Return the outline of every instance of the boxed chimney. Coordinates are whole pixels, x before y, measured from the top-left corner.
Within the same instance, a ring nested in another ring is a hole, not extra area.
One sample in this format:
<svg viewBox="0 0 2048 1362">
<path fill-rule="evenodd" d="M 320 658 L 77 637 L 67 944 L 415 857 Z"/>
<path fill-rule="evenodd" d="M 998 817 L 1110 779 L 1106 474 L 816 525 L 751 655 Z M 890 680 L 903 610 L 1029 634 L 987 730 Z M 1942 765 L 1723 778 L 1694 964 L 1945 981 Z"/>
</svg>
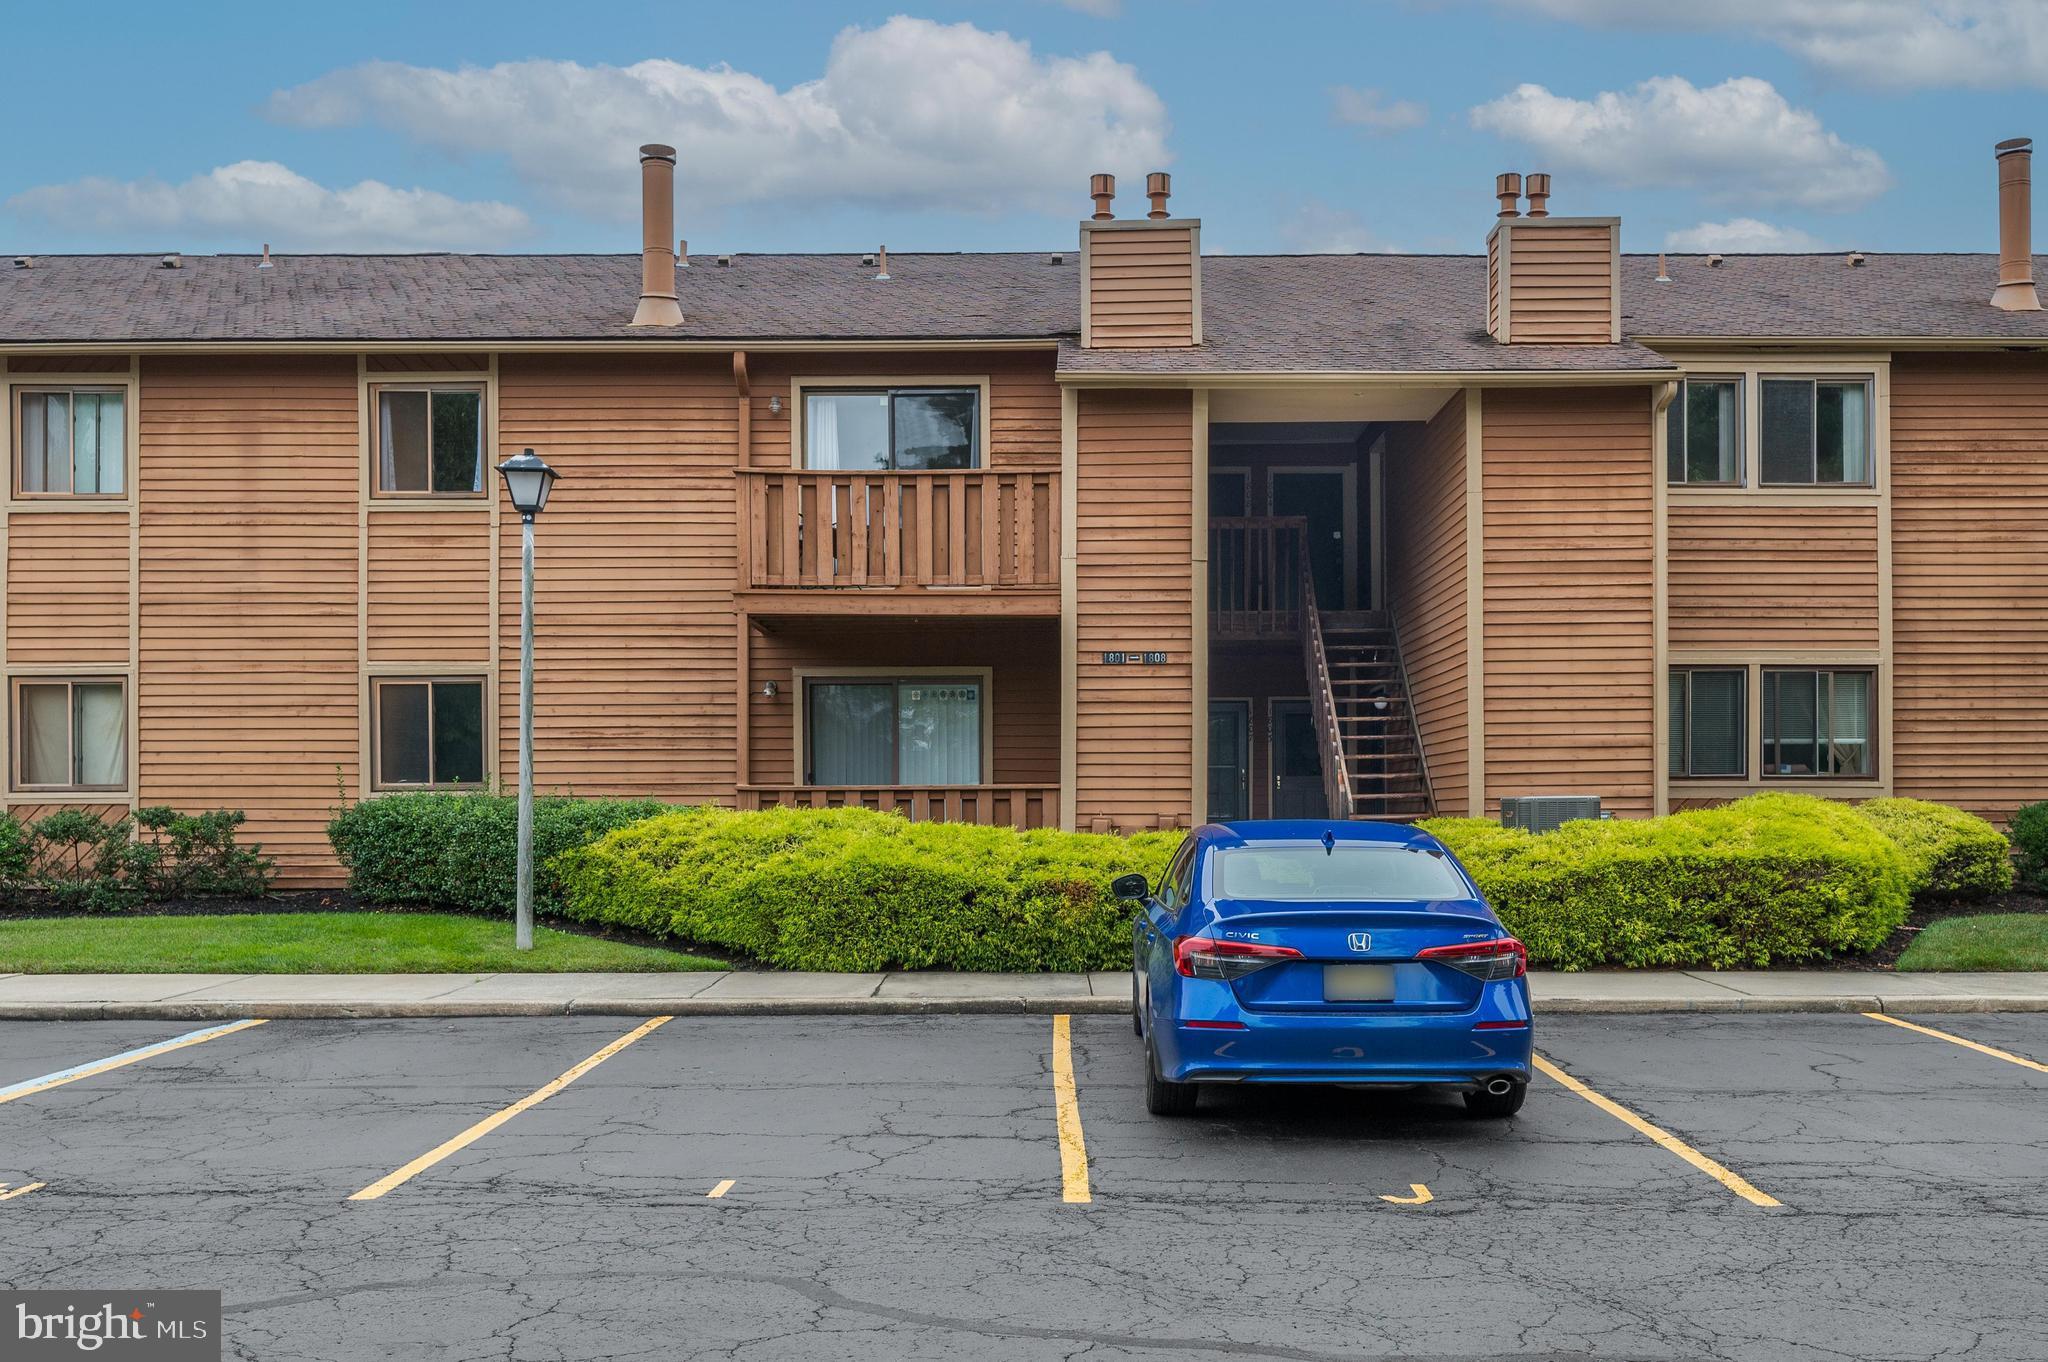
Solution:
<svg viewBox="0 0 2048 1362">
<path fill-rule="evenodd" d="M 1488 238 L 1488 330 L 1498 342 L 1522 344 L 1606 344 L 1620 341 L 1619 219 L 1615 217 L 1559 217 L 1549 215 L 1550 176 L 1538 172 L 1524 177 L 1510 172 L 1497 177 L 1495 194 L 1500 203 L 1499 216 Z M 1517 205 L 1526 182 L 1531 210 L 1525 217 Z"/>
<path fill-rule="evenodd" d="M 1080 268 L 1082 296 L 1082 346 L 1092 348 L 1186 347 L 1201 344 L 1200 219 L 1171 217 L 1167 205 L 1172 183 L 1166 172 L 1155 172 L 1146 178 L 1150 209 L 1146 218 L 1117 220 L 1113 214 L 1114 176 L 1099 173 L 1091 178 L 1094 215 L 1080 224 Z"/>
</svg>

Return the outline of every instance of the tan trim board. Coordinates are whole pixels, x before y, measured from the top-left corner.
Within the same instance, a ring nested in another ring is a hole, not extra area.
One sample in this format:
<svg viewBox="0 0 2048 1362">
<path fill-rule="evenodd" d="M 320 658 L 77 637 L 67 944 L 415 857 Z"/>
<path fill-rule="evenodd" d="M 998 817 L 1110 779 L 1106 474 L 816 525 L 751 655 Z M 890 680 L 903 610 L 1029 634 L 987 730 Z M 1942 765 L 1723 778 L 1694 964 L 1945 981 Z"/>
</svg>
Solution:
<svg viewBox="0 0 2048 1362">
<path fill-rule="evenodd" d="M 1874 478 L 1879 498 L 1877 522 L 1878 640 L 1881 661 L 1876 676 L 1875 719 L 1879 777 L 1885 796 L 1894 793 L 1893 727 L 1894 721 L 1894 643 L 1893 608 L 1896 585 L 1893 577 L 1890 361 L 1887 355 L 1886 362 L 1877 367 L 1873 383 L 1872 457 Z"/>
<path fill-rule="evenodd" d="M 1485 772 L 1484 720 L 1485 712 L 1484 643 L 1485 555 L 1483 504 L 1483 390 L 1474 386 L 1465 388 L 1465 547 L 1466 551 L 1465 654 L 1467 700 L 1468 817 L 1485 816 Z"/>
<path fill-rule="evenodd" d="M 141 610 L 141 556 L 140 401 L 141 357 L 130 356 L 129 374 L 134 394 L 133 410 L 125 430 L 127 477 L 130 490 L 128 548 L 128 604 L 130 684 L 126 687 L 127 737 L 131 766 L 131 811 L 141 806 L 140 771 L 140 692 L 142 676 L 140 638 Z M 0 580 L 0 603 L 5 601 L 5 582 Z M 5 657 L 4 639 L 0 639 L 0 659 Z M 0 540 L 0 556 L 5 552 L 4 540 Z"/>
<path fill-rule="evenodd" d="M 1071 388 L 1061 388 L 1060 560 L 1059 564 L 1060 650 L 1060 828 L 1075 831 L 1078 805 L 1078 738 L 1076 705 L 1079 671 L 1078 642 L 1078 394 Z"/>
<path fill-rule="evenodd" d="M 1665 414 L 1680 390 L 1679 382 L 1671 381 L 1658 387 L 1651 409 L 1653 529 L 1653 678 L 1653 752 L 1653 815 L 1661 816 L 1669 812 L 1669 669 L 1666 661 L 1669 648 L 1668 622 L 1669 604 L 1668 501 L 1670 485 L 1667 479 L 1668 433 Z"/>
<path fill-rule="evenodd" d="M 1202 826 L 1207 814 L 1208 743 L 1207 698 L 1209 683 L 1208 586 L 1208 527 L 1209 393 L 1198 389 L 1192 399 L 1192 512 L 1190 524 L 1191 596 L 1193 620 L 1191 630 L 1192 675 L 1190 691 L 1193 709 L 1191 743 L 1192 758 L 1190 828 Z"/>
<path fill-rule="evenodd" d="M 371 731 L 371 695 L 368 669 L 369 657 L 368 618 L 369 582 L 369 521 L 372 499 L 373 463 L 370 450 L 370 384 L 367 354 L 357 353 L 358 436 L 358 497 L 357 572 L 358 760 L 356 787 L 358 800 L 371 793 L 372 736 Z"/>
</svg>

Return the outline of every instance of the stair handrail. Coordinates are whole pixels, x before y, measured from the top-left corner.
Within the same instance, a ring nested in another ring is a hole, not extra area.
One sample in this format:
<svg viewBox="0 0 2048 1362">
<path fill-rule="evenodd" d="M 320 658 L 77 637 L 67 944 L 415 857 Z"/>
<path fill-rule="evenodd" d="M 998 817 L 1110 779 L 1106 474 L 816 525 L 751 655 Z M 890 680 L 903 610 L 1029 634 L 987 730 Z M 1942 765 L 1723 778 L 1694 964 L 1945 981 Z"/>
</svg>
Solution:
<svg viewBox="0 0 2048 1362">
<path fill-rule="evenodd" d="M 1398 612 L 1389 605 L 1387 612 L 1389 633 L 1393 641 L 1394 653 L 1401 694 L 1406 712 L 1416 755 L 1417 768 L 1426 809 L 1433 815 L 1437 812 L 1414 699 L 1414 693 L 1410 685 L 1401 636 Z"/>
<path fill-rule="evenodd" d="M 1314 586 L 1314 578 L 1306 543 L 1306 531 L 1300 531 L 1302 542 L 1298 559 L 1301 582 L 1302 638 L 1305 668 L 1309 682 L 1312 723 L 1323 759 L 1321 764 L 1326 802 L 1332 818 L 1349 820 L 1354 814 L 1353 788 L 1337 723 L 1334 692 Z"/>
</svg>

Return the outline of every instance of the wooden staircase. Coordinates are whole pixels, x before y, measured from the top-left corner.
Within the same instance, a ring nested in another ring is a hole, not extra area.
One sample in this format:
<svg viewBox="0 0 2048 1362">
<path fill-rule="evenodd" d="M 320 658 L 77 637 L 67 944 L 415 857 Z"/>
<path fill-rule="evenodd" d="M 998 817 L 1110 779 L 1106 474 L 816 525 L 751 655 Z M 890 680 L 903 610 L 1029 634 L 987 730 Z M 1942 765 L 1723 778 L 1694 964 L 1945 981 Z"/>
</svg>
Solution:
<svg viewBox="0 0 2048 1362">
<path fill-rule="evenodd" d="M 1321 612 L 1320 622 L 1335 738 L 1342 753 L 1342 775 L 1348 786 L 1350 818 L 1408 820 L 1427 816 L 1433 811 L 1395 632 L 1386 615 L 1372 612 Z"/>
</svg>

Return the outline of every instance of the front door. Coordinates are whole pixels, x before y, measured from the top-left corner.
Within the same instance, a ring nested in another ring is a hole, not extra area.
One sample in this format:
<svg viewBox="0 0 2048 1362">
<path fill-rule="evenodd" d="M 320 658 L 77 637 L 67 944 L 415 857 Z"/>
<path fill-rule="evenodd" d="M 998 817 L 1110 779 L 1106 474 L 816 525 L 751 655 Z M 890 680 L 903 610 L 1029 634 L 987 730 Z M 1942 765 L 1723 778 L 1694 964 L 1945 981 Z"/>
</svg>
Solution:
<svg viewBox="0 0 2048 1362">
<path fill-rule="evenodd" d="M 1354 577 L 1351 546 L 1345 531 L 1348 517 L 1347 476 L 1342 469 L 1298 471 L 1276 471 L 1271 474 L 1272 515 L 1307 518 L 1307 541 L 1319 609 L 1330 610 L 1352 609 L 1354 602 L 1348 589 Z"/>
<path fill-rule="evenodd" d="M 1249 703 L 1238 701 L 1212 701 L 1209 707 L 1207 820 L 1217 822 L 1249 818 Z"/>
<path fill-rule="evenodd" d="M 1273 773 L 1271 818 L 1323 818 L 1329 816 L 1323 785 L 1320 755 L 1307 700 L 1277 700 L 1272 703 L 1271 768 Z"/>
</svg>

